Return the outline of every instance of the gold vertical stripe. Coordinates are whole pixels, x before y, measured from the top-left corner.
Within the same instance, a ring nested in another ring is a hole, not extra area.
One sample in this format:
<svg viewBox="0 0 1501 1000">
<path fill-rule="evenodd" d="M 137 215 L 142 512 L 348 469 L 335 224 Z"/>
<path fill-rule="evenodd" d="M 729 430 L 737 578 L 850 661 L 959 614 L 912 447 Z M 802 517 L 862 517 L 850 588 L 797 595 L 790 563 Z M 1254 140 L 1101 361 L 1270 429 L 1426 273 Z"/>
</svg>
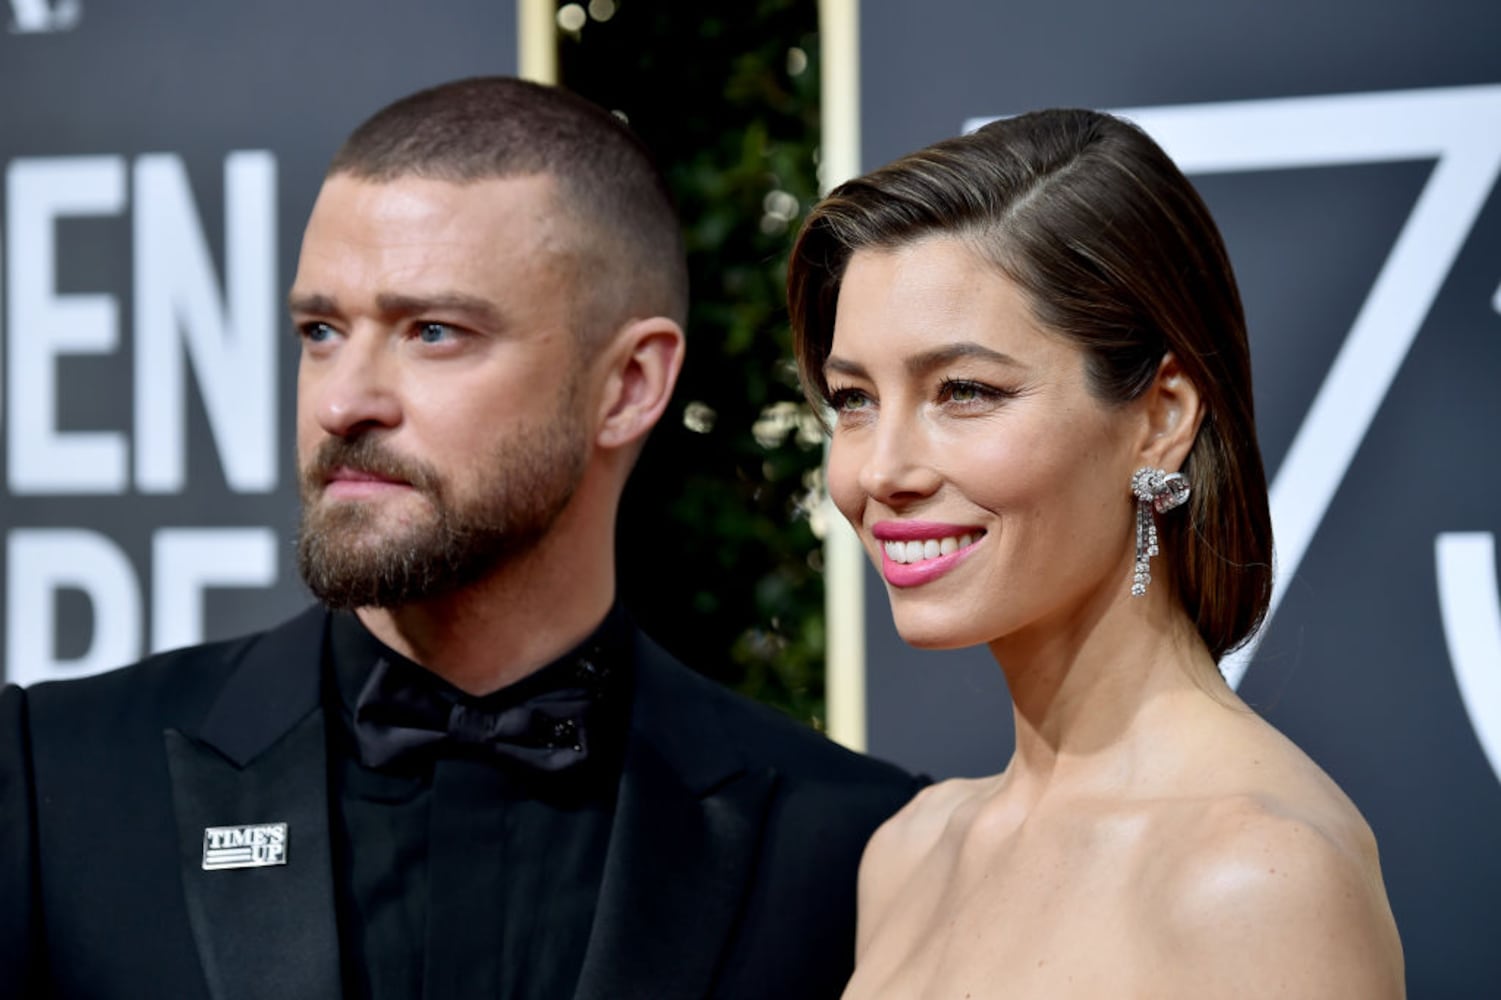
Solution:
<svg viewBox="0 0 1501 1000">
<path fill-rule="evenodd" d="M 556 21 L 556 0 L 517 0 L 518 26 L 518 74 L 521 78 L 554 86 L 558 81 Z"/>
<path fill-rule="evenodd" d="M 860 752 L 867 748 L 864 596 L 865 558 L 857 536 L 829 501 L 825 500 L 827 531 L 825 543 L 826 684 L 829 734 L 835 741 Z M 860 172 L 859 41 L 858 0 L 819 0 L 822 101 L 821 186 L 825 192 Z"/>
</svg>

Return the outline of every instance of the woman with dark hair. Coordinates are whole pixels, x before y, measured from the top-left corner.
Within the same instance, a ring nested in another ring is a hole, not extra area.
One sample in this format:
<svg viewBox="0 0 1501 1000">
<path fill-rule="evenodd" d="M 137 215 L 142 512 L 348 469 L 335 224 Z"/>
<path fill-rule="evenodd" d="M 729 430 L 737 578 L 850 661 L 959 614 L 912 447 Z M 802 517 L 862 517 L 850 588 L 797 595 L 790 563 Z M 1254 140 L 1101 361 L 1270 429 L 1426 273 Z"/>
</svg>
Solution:
<svg viewBox="0 0 1501 1000">
<path fill-rule="evenodd" d="M 788 289 L 801 373 L 811 398 L 833 410 L 829 491 L 883 573 L 899 634 L 920 648 L 988 645 L 1004 672 L 1014 705 L 1016 752 L 999 776 L 935 784 L 876 833 L 861 864 L 857 965 L 846 997 L 1401 997 L 1403 960 L 1371 833 L 1354 805 L 1307 756 L 1246 706 L 1221 678 L 1216 661 L 1251 636 L 1265 615 L 1271 583 L 1271 535 L 1265 478 L 1256 441 L 1245 323 L 1231 267 L 1216 227 L 1190 183 L 1144 132 L 1110 115 L 1068 109 L 1022 115 L 929 147 L 838 188 L 808 217 L 794 249 Z"/>
</svg>

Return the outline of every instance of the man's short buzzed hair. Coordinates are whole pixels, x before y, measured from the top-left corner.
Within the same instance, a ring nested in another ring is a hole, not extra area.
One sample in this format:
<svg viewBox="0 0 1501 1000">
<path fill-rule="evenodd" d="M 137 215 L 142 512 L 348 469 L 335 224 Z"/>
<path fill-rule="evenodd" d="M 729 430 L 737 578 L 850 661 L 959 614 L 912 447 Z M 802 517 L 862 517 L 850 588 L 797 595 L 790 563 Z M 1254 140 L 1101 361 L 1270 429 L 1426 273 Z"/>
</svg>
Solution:
<svg viewBox="0 0 1501 1000">
<path fill-rule="evenodd" d="M 558 184 L 559 207 L 581 227 L 576 251 L 577 281 L 592 299 L 584 333 L 607 332 L 632 319 L 662 315 L 686 325 L 688 275 L 681 231 L 666 184 L 646 147 L 616 116 L 567 91 L 507 77 L 484 77 L 455 81 L 415 93 L 381 109 L 352 133 L 332 160 L 328 173 L 383 183 L 409 176 L 459 183 L 533 175 L 550 175 Z"/>
</svg>

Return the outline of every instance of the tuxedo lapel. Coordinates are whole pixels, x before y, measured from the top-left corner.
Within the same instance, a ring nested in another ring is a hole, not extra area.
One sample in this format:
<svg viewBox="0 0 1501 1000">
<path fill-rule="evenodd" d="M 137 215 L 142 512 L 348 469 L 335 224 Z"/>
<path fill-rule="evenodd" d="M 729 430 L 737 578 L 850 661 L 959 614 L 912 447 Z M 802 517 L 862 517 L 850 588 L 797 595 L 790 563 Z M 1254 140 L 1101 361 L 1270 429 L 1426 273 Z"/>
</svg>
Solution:
<svg viewBox="0 0 1501 1000">
<path fill-rule="evenodd" d="M 164 734 L 179 838 L 180 871 L 191 924 L 211 996 L 216 1000 L 286 1000 L 291 997 L 336 1000 L 341 994 L 330 841 L 325 732 L 319 697 L 325 614 L 311 611 L 250 645 L 196 732 L 169 730 Z M 204 871 L 205 829 L 286 823 L 285 864 Z"/>
<path fill-rule="evenodd" d="M 709 684 L 676 664 L 644 637 L 637 637 L 637 684 L 631 733 L 595 921 L 575 997 L 580 1000 L 701 1000 L 711 994 L 714 975 L 733 930 L 752 877 L 766 808 L 776 778 L 772 770 L 749 771 L 727 743 L 699 686 Z"/>
</svg>

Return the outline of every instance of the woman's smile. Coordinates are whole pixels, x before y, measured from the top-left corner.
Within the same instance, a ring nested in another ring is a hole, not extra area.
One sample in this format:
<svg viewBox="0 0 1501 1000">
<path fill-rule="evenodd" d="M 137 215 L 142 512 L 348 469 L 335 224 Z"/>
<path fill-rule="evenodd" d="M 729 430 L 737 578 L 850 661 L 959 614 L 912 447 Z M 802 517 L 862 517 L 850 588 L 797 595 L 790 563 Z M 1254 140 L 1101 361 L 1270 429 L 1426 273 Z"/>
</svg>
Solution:
<svg viewBox="0 0 1501 1000">
<path fill-rule="evenodd" d="M 920 521 L 881 521 L 872 526 L 872 535 L 881 546 L 881 562 L 883 575 L 887 582 L 896 587 L 912 587 L 931 582 L 947 574 L 969 556 L 986 533 L 982 528 Z"/>
</svg>

